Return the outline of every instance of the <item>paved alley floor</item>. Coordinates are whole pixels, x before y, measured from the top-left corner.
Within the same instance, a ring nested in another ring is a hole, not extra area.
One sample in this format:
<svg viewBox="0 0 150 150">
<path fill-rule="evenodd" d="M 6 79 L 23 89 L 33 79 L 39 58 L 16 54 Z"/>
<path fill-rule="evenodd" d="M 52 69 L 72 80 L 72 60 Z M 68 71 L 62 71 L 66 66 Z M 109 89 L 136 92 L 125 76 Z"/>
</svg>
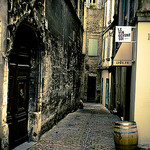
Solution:
<svg viewBox="0 0 150 150">
<path fill-rule="evenodd" d="M 114 139 L 113 135 L 114 127 L 114 123 L 119 120 L 120 120 L 117 116 L 110 113 L 103 105 L 99 104 L 85 103 L 84 105 L 84 109 L 80 109 L 77 111 L 69 114 L 63 119 L 55 126 L 49 131 L 42 136 L 39 142 L 38 142 L 29 149 L 31 150 L 115 150 Z"/>
</svg>

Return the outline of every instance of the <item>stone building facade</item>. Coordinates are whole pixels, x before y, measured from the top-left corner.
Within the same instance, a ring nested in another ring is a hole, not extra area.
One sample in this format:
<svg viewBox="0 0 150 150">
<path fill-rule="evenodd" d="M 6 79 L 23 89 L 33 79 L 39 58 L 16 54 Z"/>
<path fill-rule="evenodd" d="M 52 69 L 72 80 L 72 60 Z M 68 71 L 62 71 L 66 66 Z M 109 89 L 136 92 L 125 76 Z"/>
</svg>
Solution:
<svg viewBox="0 0 150 150">
<path fill-rule="evenodd" d="M 81 66 L 82 42 L 82 37 L 83 29 L 82 25 L 83 21 L 83 1 L 81 0 L 76 1 L 72 0 L 69 1 L 65 0 L 60 1 L 58 0 L 0 0 L 0 11 L 2 12 L 0 15 L 0 109 L 0 133 L 1 149 L 11 149 L 24 141 L 31 140 L 37 141 L 43 133 L 44 133 L 49 129 L 68 113 L 73 111 L 78 108 Z"/>
<path fill-rule="evenodd" d="M 102 33 L 102 26 L 103 22 L 102 18 L 102 12 L 103 10 L 101 6 L 101 1 L 97 0 L 98 1 L 89 1 L 87 0 L 84 5 L 84 28 L 83 45 L 84 65 L 83 69 L 82 82 L 81 81 L 82 89 L 82 96 L 81 94 L 82 99 L 86 102 L 99 102 L 100 100 L 100 77 L 99 66 L 101 53 Z"/>
</svg>

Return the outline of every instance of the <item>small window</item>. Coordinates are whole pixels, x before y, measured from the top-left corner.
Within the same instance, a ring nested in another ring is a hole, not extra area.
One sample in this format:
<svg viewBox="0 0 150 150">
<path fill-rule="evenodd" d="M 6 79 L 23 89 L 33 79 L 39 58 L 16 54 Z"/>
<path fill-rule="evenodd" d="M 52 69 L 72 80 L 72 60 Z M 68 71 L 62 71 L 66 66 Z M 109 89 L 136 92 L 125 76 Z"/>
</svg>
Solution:
<svg viewBox="0 0 150 150">
<path fill-rule="evenodd" d="M 98 46 L 98 39 L 89 39 L 88 50 L 88 55 L 91 56 L 97 56 Z"/>
<path fill-rule="evenodd" d="M 93 0 L 93 3 L 95 3 L 95 0 Z"/>
<path fill-rule="evenodd" d="M 86 0 L 86 7 L 89 8 L 90 8 L 90 1 L 92 0 Z"/>
<path fill-rule="evenodd" d="M 102 0 L 98 0 L 98 4 L 97 5 L 99 6 L 97 6 L 100 10 L 102 7 Z"/>
</svg>

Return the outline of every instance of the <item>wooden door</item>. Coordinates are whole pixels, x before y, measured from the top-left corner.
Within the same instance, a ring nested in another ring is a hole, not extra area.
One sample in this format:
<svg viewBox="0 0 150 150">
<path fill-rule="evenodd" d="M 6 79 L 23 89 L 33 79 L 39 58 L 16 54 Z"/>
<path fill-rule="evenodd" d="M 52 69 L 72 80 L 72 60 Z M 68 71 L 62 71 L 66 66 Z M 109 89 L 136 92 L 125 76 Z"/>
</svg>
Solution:
<svg viewBox="0 0 150 150">
<path fill-rule="evenodd" d="M 9 126 L 9 139 L 10 149 L 26 141 L 28 137 L 27 127 L 28 123 L 28 110 L 29 90 L 29 83 L 30 63 L 30 55 L 28 51 L 26 48 L 22 48 L 20 47 L 16 49 L 11 53 L 9 61 L 9 80 L 8 93 L 9 91 L 8 100 L 7 120 L 7 122 Z"/>
</svg>

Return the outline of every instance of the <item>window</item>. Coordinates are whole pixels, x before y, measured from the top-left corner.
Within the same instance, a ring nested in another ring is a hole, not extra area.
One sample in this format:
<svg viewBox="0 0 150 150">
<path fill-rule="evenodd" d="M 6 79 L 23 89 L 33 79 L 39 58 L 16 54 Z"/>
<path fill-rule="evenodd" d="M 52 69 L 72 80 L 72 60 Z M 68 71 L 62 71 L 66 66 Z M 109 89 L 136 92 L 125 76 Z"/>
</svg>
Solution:
<svg viewBox="0 0 150 150">
<path fill-rule="evenodd" d="M 105 42 L 106 38 L 104 38 L 103 41 L 103 50 L 102 54 L 103 58 L 102 56 L 104 62 L 105 57 L 105 53 L 106 45 L 106 40 Z"/>
<path fill-rule="evenodd" d="M 97 6 L 100 10 L 102 7 L 102 0 L 98 0 L 98 4 L 97 5 L 99 6 Z"/>
<path fill-rule="evenodd" d="M 125 17 L 126 15 L 126 0 L 122 0 L 120 1 L 120 5 L 119 8 L 120 6 L 119 20 L 119 25 L 120 25 L 124 26 L 126 23 Z"/>
<path fill-rule="evenodd" d="M 89 39 L 88 50 L 88 55 L 91 56 L 97 56 L 98 46 L 98 39 Z"/>
<path fill-rule="evenodd" d="M 134 0 L 131 0 L 130 3 L 130 18 L 133 19 L 134 15 Z"/>
<path fill-rule="evenodd" d="M 90 6 L 91 0 L 86 0 L 86 7 L 89 8 L 90 8 Z"/>
<path fill-rule="evenodd" d="M 90 3 L 96 3 L 96 0 L 90 0 Z"/>
<path fill-rule="evenodd" d="M 94 8 L 98 7 L 96 8 L 101 9 L 102 4 L 102 0 L 86 0 L 86 7 L 88 8 L 92 8 L 93 5 L 93 9 Z"/>
<path fill-rule="evenodd" d="M 110 49 L 111 51 L 110 47 L 111 43 L 110 42 L 111 37 L 109 36 L 110 37 L 106 37 L 108 38 L 107 43 L 108 41 L 107 54 L 107 58 L 110 58 Z"/>
</svg>

